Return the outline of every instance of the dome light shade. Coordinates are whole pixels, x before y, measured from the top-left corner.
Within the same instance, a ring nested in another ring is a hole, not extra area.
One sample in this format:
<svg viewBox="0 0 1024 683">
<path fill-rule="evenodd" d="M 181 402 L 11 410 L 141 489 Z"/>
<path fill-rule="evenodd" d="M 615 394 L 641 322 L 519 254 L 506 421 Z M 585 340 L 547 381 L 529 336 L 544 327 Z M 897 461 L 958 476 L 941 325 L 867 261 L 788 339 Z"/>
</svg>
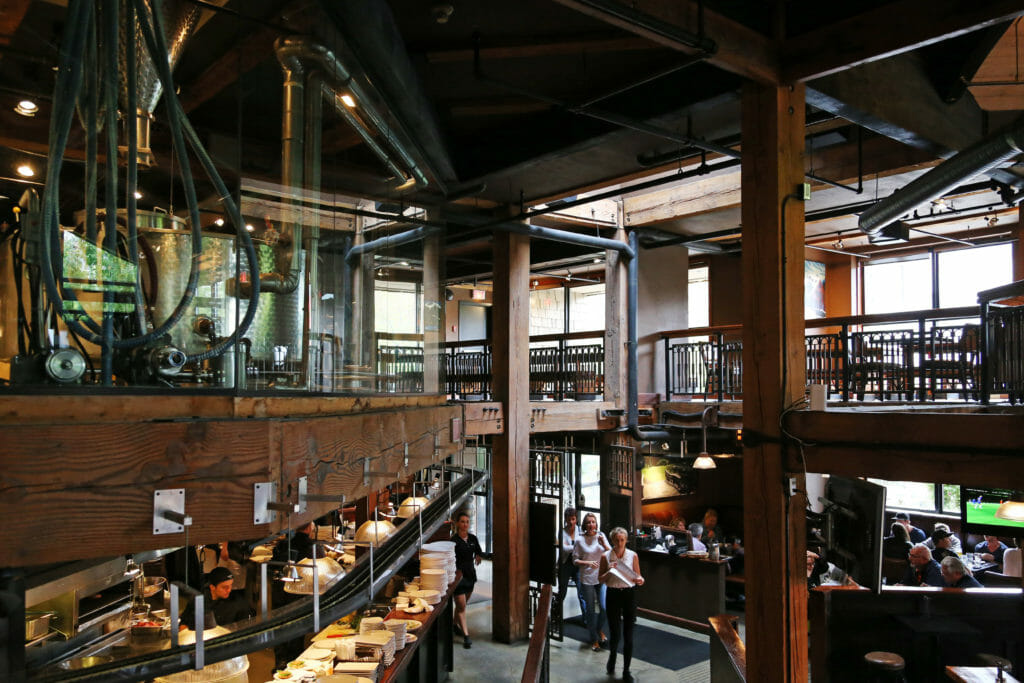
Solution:
<svg viewBox="0 0 1024 683">
<path fill-rule="evenodd" d="M 695 460 L 693 464 L 693 468 L 703 470 L 715 469 L 717 466 L 713 459 L 706 452 L 702 452 Z"/>
<path fill-rule="evenodd" d="M 417 515 L 423 508 L 427 506 L 429 499 L 422 497 L 410 497 L 405 499 L 400 505 L 395 516 L 402 518 L 409 518 Z"/>
<path fill-rule="evenodd" d="M 369 520 L 360 526 L 355 535 L 355 542 L 367 545 L 378 546 L 396 530 L 395 526 L 391 522 L 384 520 L 375 521 Z"/>
</svg>

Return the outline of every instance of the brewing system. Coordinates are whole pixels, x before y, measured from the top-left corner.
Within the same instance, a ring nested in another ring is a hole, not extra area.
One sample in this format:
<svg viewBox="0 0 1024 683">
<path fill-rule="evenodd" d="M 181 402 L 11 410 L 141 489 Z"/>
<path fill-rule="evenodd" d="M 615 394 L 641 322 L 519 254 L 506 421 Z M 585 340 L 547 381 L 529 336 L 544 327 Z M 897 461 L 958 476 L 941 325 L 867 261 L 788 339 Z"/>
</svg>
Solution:
<svg viewBox="0 0 1024 683">
<path fill-rule="evenodd" d="M 324 100 L 366 141 L 398 189 L 425 185 L 429 180 L 387 128 L 387 120 L 345 65 L 324 47 L 296 38 L 278 41 L 283 87 L 281 183 L 271 190 L 231 193 L 180 104 L 170 75 L 198 24 L 199 4 L 181 1 L 131 0 L 70 1 L 56 74 L 45 183 L 22 194 L 1 260 L 0 357 L 10 359 L 9 386 L 132 386 L 325 391 L 378 390 L 373 290 L 388 263 L 414 264 L 405 277 L 413 281 L 422 267 L 422 244 L 404 248 L 400 258 L 389 256 L 387 246 L 359 251 L 360 258 L 349 258 L 353 245 L 378 240 L 392 229 L 386 221 L 364 232 L 357 199 L 324 201 L 320 192 L 320 133 Z M 139 173 L 173 170 L 166 208 L 140 209 Z M 85 137 L 85 161 L 80 167 L 65 162 L 71 137 Z M 68 220 L 67 197 L 82 196 L 82 204 Z M 151 129 L 159 121 L 161 138 L 170 148 L 159 149 Z M 184 208 L 174 206 L 175 187 L 183 188 Z M 356 109 L 341 102 L 354 93 L 360 100 Z M 417 304 L 429 297 L 417 284 Z M 193 177 L 193 169 L 202 167 L 207 178 Z M 199 196 L 209 186 L 211 197 Z"/>
</svg>

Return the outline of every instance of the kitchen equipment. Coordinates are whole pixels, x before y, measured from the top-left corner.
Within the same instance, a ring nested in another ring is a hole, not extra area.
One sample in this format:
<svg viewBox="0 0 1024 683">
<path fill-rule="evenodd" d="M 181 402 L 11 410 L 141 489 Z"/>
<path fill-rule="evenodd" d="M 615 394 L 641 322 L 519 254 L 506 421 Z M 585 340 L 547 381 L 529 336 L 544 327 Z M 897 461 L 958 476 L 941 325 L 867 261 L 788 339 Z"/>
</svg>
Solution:
<svg viewBox="0 0 1024 683">
<path fill-rule="evenodd" d="M 34 640 L 48 633 L 51 620 L 55 613 L 51 611 L 25 611 L 25 640 L 30 641 Z"/>
</svg>

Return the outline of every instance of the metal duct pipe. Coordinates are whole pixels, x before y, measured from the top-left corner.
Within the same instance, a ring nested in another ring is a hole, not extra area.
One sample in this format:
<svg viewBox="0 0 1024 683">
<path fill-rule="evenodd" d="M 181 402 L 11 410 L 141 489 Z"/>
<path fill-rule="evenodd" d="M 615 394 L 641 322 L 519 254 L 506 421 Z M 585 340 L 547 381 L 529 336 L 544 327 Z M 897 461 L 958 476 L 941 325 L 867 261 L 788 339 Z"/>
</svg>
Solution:
<svg viewBox="0 0 1024 683">
<path fill-rule="evenodd" d="M 969 147 L 902 188 L 889 197 L 880 201 L 860 215 L 858 226 L 867 235 L 876 235 L 887 225 L 922 204 L 942 196 L 966 178 L 982 173 L 1007 162 L 1024 151 L 1024 115 L 1007 129 Z"/>
<path fill-rule="evenodd" d="M 405 184 L 412 180 L 423 187 L 429 183 L 427 177 L 405 148 L 397 140 L 396 133 L 375 108 L 367 94 L 353 78 L 351 73 L 330 50 L 301 36 L 279 37 L 275 42 L 275 53 L 284 68 L 304 62 L 316 67 L 324 75 L 324 83 L 330 94 L 331 102 L 343 117 L 351 124 L 379 158 L 394 172 L 400 166 L 406 170 L 398 170 L 398 176 Z M 347 92 L 354 98 L 359 113 L 366 121 L 347 111 L 347 107 L 338 100 Z M 390 153 L 379 144 L 370 144 L 370 140 L 375 140 L 373 132 L 381 139 L 389 142 Z M 398 164 L 394 161 L 393 156 L 398 156 Z"/>
<path fill-rule="evenodd" d="M 350 263 L 360 256 L 365 253 L 371 253 L 381 249 L 395 247 L 422 240 L 435 232 L 434 228 L 419 227 L 396 235 L 383 237 L 354 246 L 346 255 L 346 262 Z"/>
</svg>

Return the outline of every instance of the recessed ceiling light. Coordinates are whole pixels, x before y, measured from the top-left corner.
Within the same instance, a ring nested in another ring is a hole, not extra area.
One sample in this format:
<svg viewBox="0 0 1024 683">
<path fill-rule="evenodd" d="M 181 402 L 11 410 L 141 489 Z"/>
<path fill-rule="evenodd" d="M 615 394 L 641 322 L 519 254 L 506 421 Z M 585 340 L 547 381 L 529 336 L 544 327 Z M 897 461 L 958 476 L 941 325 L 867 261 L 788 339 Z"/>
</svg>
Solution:
<svg viewBox="0 0 1024 683">
<path fill-rule="evenodd" d="M 216 218 L 214 222 L 218 227 L 222 226 L 226 223 L 225 222 L 223 218 Z"/>
<path fill-rule="evenodd" d="M 354 99 L 351 94 L 347 93 L 342 93 L 341 98 L 342 102 L 347 106 L 353 108 L 357 105 Z"/>
<path fill-rule="evenodd" d="M 246 227 L 246 230 L 251 232 L 254 231 L 254 226 L 251 224 L 246 224 L 245 229 Z"/>
<path fill-rule="evenodd" d="M 138 191 L 135 191 L 134 194 L 134 198 L 137 199 L 137 200 L 142 198 L 142 193 Z"/>
<path fill-rule="evenodd" d="M 38 105 L 34 102 L 27 99 L 19 101 L 19 102 L 14 109 L 15 112 L 27 117 L 33 117 L 38 111 Z"/>
<path fill-rule="evenodd" d="M 32 177 L 36 174 L 34 170 L 29 164 L 20 164 L 16 169 L 17 174 L 22 177 L 26 177 L 27 178 Z"/>
</svg>

